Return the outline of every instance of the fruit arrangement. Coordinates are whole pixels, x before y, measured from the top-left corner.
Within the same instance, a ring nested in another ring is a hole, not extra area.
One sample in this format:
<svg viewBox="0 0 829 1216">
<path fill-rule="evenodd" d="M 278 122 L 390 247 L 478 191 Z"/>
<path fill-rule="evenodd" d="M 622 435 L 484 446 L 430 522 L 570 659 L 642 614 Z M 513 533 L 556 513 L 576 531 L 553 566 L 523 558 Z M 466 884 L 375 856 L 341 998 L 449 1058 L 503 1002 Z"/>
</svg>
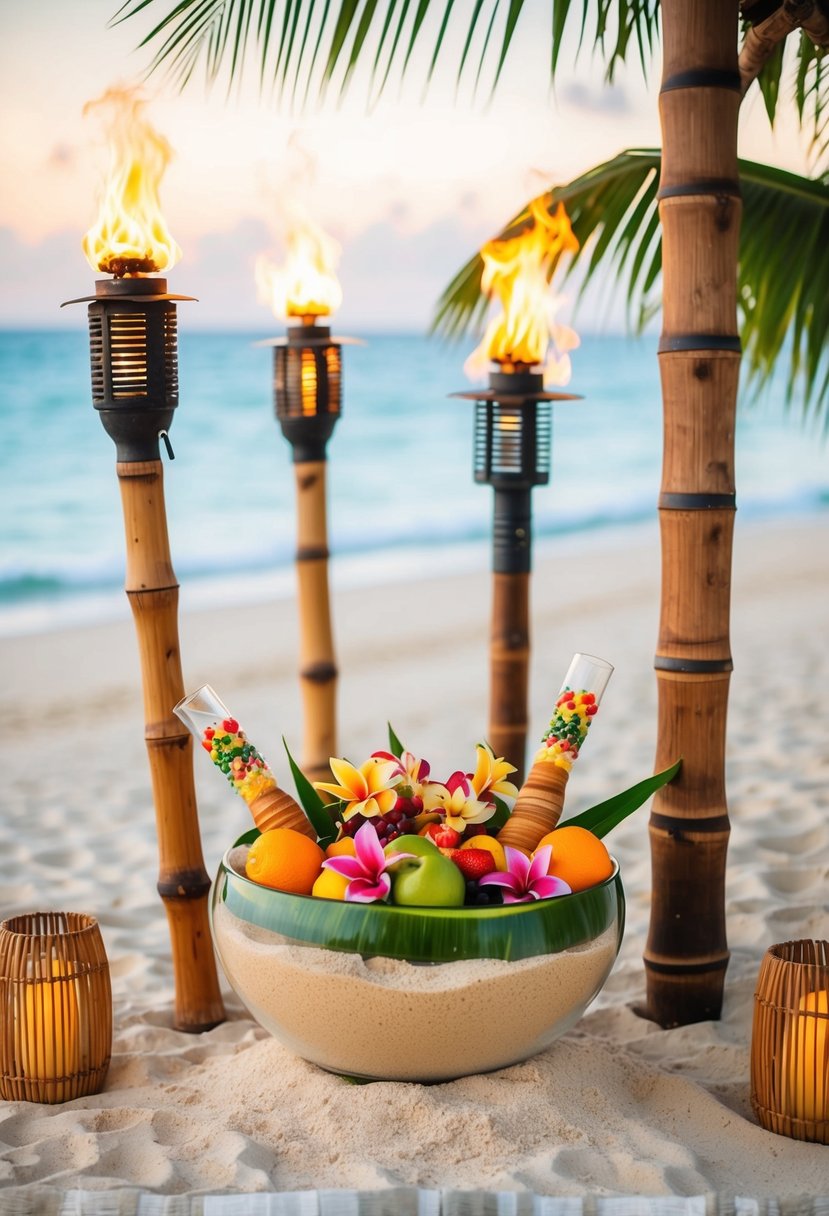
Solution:
<svg viewBox="0 0 829 1216">
<path fill-rule="evenodd" d="M 208 685 L 175 707 L 219 769 L 249 805 L 260 833 L 250 846 L 245 863 L 245 875 L 256 883 L 281 891 L 323 899 L 429 908 L 481 907 L 556 898 L 605 882 L 615 867 L 602 837 L 676 773 L 678 764 L 557 827 L 566 780 L 597 712 L 611 666 L 578 654 L 571 665 L 527 781 L 519 791 L 509 779 L 515 768 L 485 743 L 477 744 L 474 769 L 454 772 L 444 781 L 433 779 L 429 763 L 406 750 L 389 727 L 389 751 L 376 751 L 359 767 L 342 758 L 330 759 L 333 781 L 310 783 L 287 752 L 300 802 L 278 787 L 270 766 Z M 573 682 L 586 674 L 595 677 L 592 687 Z"/>
</svg>

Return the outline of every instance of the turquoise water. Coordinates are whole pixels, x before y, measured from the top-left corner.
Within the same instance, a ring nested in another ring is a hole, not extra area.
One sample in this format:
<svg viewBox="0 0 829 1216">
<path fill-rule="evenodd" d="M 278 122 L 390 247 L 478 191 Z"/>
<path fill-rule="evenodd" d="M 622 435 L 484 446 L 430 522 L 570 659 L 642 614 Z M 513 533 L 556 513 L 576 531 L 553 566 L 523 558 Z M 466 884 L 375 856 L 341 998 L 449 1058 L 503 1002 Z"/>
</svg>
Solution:
<svg viewBox="0 0 829 1216">
<path fill-rule="evenodd" d="M 469 388 L 461 369 L 467 350 L 417 336 L 382 336 L 343 349 L 345 396 L 342 416 L 329 444 L 329 531 L 335 571 L 370 579 L 418 576 L 457 558 L 488 563 L 492 492 L 472 479 L 472 404 L 448 399 L 448 393 Z M 113 446 L 91 406 L 87 333 L 79 331 L 0 333 L 0 414 L 4 441 L 0 447 L 0 632 L 7 635 L 124 613 L 124 542 Z M 294 484 L 289 450 L 272 413 L 270 350 L 255 343 L 266 334 L 187 333 L 180 335 L 180 402 L 170 432 L 176 460 L 165 463 L 165 488 L 173 563 L 190 605 L 287 593 L 293 589 Z M 595 535 L 605 528 L 631 527 L 654 517 L 661 466 L 661 413 L 656 338 L 585 337 L 574 357 L 571 390 L 585 399 L 555 406 L 552 481 L 532 493 L 536 537 Z M 735 449 L 740 518 L 829 511 L 829 465 L 826 447 L 815 425 L 802 423 L 797 403 L 787 412 L 776 389 L 757 404 L 740 403 Z"/>
</svg>

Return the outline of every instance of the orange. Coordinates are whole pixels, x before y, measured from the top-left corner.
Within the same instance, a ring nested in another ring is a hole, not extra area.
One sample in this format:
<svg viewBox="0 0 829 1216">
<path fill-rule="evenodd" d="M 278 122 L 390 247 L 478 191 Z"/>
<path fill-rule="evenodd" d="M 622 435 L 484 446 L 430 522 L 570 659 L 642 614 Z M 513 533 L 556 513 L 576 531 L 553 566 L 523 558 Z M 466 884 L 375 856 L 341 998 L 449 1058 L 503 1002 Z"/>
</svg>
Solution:
<svg viewBox="0 0 829 1216">
<path fill-rule="evenodd" d="M 330 858 L 343 855 L 356 856 L 356 846 L 353 837 L 346 836 L 328 845 L 325 851 L 325 857 Z"/>
<path fill-rule="evenodd" d="M 467 849 L 476 848 L 488 850 L 493 857 L 498 871 L 506 871 L 507 867 L 504 848 L 496 838 L 484 834 L 480 834 L 470 838 L 462 843 L 460 849 Z"/>
<path fill-rule="evenodd" d="M 580 891 L 599 884 L 612 874 L 613 864 L 609 853 L 603 842 L 587 829 L 565 825 L 545 835 L 539 842 L 533 855 L 543 846 L 552 845 L 552 852 L 548 874 L 566 881 L 574 892 Z"/>
<path fill-rule="evenodd" d="M 312 896 L 327 899 L 344 900 L 346 890 L 351 880 L 325 867 L 314 882 L 311 892 Z"/>
<path fill-rule="evenodd" d="M 317 843 L 301 833 L 289 828 L 275 828 L 261 834 L 253 843 L 248 854 L 246 865 L 246 876 L 262 885 L 297 894 L 310 894 L 315 881 L 320 872 L 324 858 L 324 852 Z"/>
</svg>

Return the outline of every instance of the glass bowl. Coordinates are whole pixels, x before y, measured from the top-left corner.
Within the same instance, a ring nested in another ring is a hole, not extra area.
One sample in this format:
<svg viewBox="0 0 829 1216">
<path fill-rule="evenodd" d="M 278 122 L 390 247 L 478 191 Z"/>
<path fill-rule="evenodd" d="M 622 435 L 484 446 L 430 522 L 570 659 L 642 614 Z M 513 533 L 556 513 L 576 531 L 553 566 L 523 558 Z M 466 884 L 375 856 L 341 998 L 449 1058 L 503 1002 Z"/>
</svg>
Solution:
<svg viewBox="0 0 829 1216">
<path fill-rule="evenodd" d="M 605 983 L 617 956 L 624 928 L 624 895 L 617 861 L 608 880 L 580 893 L 526 903 L 464 908 L 421 908 L 327 900 L 286 893 L 256 884 L 244 876 L 244 855 L 256 831 L 246 834 L 222 859 L 210 896 L 210 923 L 216 950 L 229 983 L 255 1019 L 296 1054 L 330 1071 L 366 1080 L 444 1081 L 517 1063 L 544 1049 L 577 1021 Z"/>
</svg>

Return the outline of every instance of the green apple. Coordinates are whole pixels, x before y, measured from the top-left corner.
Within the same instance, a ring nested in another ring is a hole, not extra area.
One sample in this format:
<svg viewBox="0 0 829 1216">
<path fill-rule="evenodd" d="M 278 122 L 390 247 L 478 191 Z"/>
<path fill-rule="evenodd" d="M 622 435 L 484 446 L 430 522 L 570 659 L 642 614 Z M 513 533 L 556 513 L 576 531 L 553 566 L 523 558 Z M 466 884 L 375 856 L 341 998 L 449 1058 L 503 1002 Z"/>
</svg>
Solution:
<svg viewBox="0 0 829 1216">
<path fill-rule="evenodd" d="M 438 907 L 458 907 L 464 904 L 466 885 L 464 876 L 452 860 L 444 855 L 433 845 L 430 852 L 425 851 L 413 859 L 400 862 L 392 872 L 392 884 L 391 899 L 393 903 L 403 906 Z M 407 836 L 400 840 L 409 840 Z"/>
<path fill-rule="evenodd" d="M 414 834 L 408 834 L 396 838 L 384 846 L 384 851 L 387 856 L 393 853 L 412 853 L 418 856 L 439 853 L 437 846 L 427 837 Z"/>
</svg>

